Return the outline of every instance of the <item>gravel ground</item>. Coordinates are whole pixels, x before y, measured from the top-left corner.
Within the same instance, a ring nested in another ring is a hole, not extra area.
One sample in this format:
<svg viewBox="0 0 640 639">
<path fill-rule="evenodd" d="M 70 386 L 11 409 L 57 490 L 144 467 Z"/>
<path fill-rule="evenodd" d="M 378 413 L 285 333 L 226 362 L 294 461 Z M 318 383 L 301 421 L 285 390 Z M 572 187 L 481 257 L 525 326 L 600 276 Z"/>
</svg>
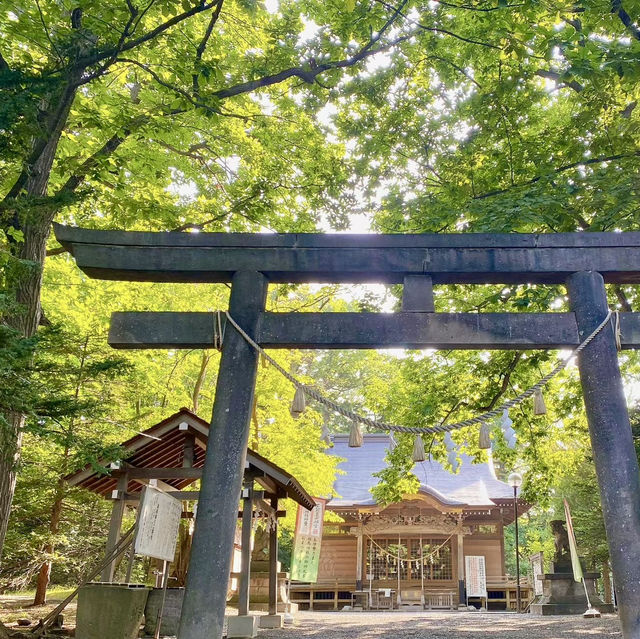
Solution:
<svg viewBox="0 0 640 639">
<path fill-rule="evenodd" d="M 605 615 L 599 619 L 560 616 L 550 617 L 536 617 L 506 613 L 472 613 L 460 612 L 446 613 L 404 612 L 370 613 L 354 612 L 297 612 L 295 626 L 277 630 L 260 631 L 259 638 L 264 639 L 334 638 L 357 639 L 601 639 L 622 636 L 616 615 Z"/>
</svg>

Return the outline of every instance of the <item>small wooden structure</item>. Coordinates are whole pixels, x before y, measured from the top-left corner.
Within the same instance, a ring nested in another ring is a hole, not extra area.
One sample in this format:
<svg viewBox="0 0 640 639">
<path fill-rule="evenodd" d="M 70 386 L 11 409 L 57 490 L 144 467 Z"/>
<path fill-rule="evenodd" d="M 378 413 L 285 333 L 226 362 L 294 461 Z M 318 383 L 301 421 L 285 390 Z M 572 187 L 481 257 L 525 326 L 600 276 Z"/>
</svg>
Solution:
<svg viewBox="0 0 640 639">
<path fill-rule="evenodd" d="M 151 483 L 183 502 L 199 501 L 200 491 L 185 490 L 201 478 L 209 436 L 209 424 L 187 408 L 183 408 L 174 414 L 122 444 L 125 461 L 112 465 L 109 474 L 102 473 L 90 466 L 69 475 L 65 479 L 72 486 L 83 487 L 114 501 L 107 543 L 107 553 L 113 549 L 119 540 L 124 510 L 127 505 L 137 506 L 144 486 Z M 269 519 L 269 614 L 276 614 L 277 600 L 277 519 L 286 513 L 278 509 L 280 500 L 288 497 L 310 511 L 316 504 L 294 477 L 254 451 L 247 449 L 244 475 L 243 506 L 237 517 L 242 518 L 241 537 L 241 566 L 239 575 L 239 614 L 247 614 L 249 609 L 250 557 L 252 522 L 254 515 Z M 113 562 L 102 573 L 101 580 L 107 582 L 113 580 L 115 566 Z M 263 487 L 262 491 L 253 490 L 256 483 Z M 194 513 L 185 512 L 185 517 L 191 517 Z"/>
<path fill-rule="evenodd" d="M 340 496 L 328 501 L 326 508 L 340 516 L 343 523 L 325 523 L 319 565 L 318 581 L 314 584 L 292 583 L 292 600 L 304 609 L 339 609 L 351 602 L 377 609 L 401 606 L 418 606 L 425 609 L 453 609 L 466 604 L 465 555 L 483 556 L 485 560 L 488 600 L 473 599 L 469 603 L 495 610 L 516 610 L 516 581 L 505 574 L 504 526 L 513 523 L 513 489 L 497 478 L 492 463 L 473 463 L 471 458 L 463 456 L 459 472 L 454 475 L 434 460 L 416 463 L 412 471 L 421 482 L 417 493 L 405 496 L 401 502 L 384 507 L 377 504 L 369 491 L 380 481 L 375 475 L 386 467 L 385 457 L 391 442 L 386 434 L 365 434 L 362 448 L 348 448 L 348 435 L 334 435 L 332 447 L 327 452 L 341 459 L 333 491 Z M 525 579 L 521 583 L 524 600 L 530 599 L 531 586 Z M 519 512 L 526 512 L 529 505 L 519 500 Z"/>
</svg>

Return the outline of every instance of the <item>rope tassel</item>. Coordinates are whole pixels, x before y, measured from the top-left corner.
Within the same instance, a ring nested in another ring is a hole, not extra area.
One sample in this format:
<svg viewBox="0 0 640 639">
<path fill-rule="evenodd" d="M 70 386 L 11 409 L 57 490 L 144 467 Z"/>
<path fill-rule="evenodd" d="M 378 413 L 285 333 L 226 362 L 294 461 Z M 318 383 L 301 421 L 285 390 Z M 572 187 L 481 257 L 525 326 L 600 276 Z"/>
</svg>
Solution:
<svg viewBox="0 0 640 639">
<path fill-rule="evenodd" d="M 331 433 L 326 422 L 323 423 L 321 438 L 321 441 L 325 442 L 329 448 L 333 448 L 334 446 Z"/>
<path fill-rule="evenodd" d="M 412 461 L 416 463 L 425 461 L 426 457 L 425 452 L 424 442 L 422 437 L 419 433 L 415 435 L 413 448 L 412 455 Z"/>
<path fill-rule="evenodd" d="M 297 418 L 303 413 L 306 407 L 306 402 L 304 390 L 303 386 L 298 386 L 296 389 L 292 404 L 290 410 L 292 417 Z"/>
<path fill-rule="evenodd" d="M 516 434 L 510 426 L 511 422 L 508 417 L 508 409 L 518 406 L 533 395 L 537 389 L 542 387 L 564 370 L 570 361 L 585 349 L 608 324 L 613 321 L 615 335 L 619 337 L 619 315 L 610 310 L 602 321 L 565 359 L 558 361 L 555 367 L 535 384 L 501 405 L 482 414 L 456 423 L 447 425 L 439 424 L 429 427 L 420 428 L 399 426 L 376 420 L 359 415 L 345 407 L 331 400 L 312 388 L 307 388 L 287 370 L 265 352 L 260 345 L 253 340 L 228 312 L 224 312 L 227 321 L 225 325 L 230 324 L 256 352 L 261 354 L 277 371 L 298 388 L 306 388 L 301 394 L 305 394 L 310 398 L 346 418 L 358 421 L 374 429 L 407 433 L 435 434 L 477 425 L 500 416 L 501 412 L 506 413 L 506 418 L 509 422 L 508 428 L 502 427 L 511 446 L 515 447 Z M 219 326 L 214 321 L 214 334 L 220 334 Z M 215 338 L 216 344 L 220 341 Z"/>
<path fill-rule="evenodd" d="M 534 415 L 543 415 L 547 413 L 547 409 L 541 389 L 537 389 L 534 394 Z"/>
<path fill-rule="evenodd" d="M 361 431 L 360 424 L 356 421 L 352 421 L 351 427 L 350 429 L 348 446 L 353 448 L 357 447 L 361 447 L 363 443 L 363 436 Z"/>
<path fill-rule="evenodd" d="M 479 449 L 490 449 L 491 447 L 490 427 L 487 422 L 483 422 L 480 427 L 479 440 Z"/>
</svg>

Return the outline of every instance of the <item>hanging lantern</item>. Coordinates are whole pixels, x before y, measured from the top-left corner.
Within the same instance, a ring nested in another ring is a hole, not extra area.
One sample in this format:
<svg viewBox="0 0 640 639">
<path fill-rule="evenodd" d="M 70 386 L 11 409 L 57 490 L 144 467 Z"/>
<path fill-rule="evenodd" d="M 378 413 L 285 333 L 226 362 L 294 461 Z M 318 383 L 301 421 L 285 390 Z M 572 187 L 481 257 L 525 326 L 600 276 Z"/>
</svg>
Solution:
<svg viewBox="0 0 640 639">
<path fill-rule="evenodd" d="M 290 410 L 292 417 L 297 418 L 303 413 L 306 407 L 306 401 L 303 387 L 299 385 L 296 389 L 292 404 Z"/>
<path fill-rule="evenodd" d="M 541 389 L 537 389 L 534 394 L 534 415 L 543 415 L 547 413 L 547 409 Z"/>
<path fill-rule="evenodd" d="M 412 454 L 412 460 L 416 463 L 425 461 L 426 457 L 425 452 L 424 442 L 420 434 L 416 434 L 414 441 L 413 449 Z"/>
<path fill-rule="evenodd" d="M 325 442 L 329 448 L 333 448 L 334 444 L 333 445 L 332 435 L 330 431 L 326 422 L 326 420 L 323 424 L 321 436 L 321 441 Z"/>
<path fill-rule="evenodd" d="M 488 423 L 484 422 L 481 425 L 479 435 L 479 449 L 490 449 L 491 447 L 490 427 Z"/>
<path fill-rule="evenodd" d="M 350 429 L 348 447 L 361 447 L 363 443 L 363 436 L 360 428 L 360 424 L 356 421 L 352 421 L 351 427 Z"/>
</svg>

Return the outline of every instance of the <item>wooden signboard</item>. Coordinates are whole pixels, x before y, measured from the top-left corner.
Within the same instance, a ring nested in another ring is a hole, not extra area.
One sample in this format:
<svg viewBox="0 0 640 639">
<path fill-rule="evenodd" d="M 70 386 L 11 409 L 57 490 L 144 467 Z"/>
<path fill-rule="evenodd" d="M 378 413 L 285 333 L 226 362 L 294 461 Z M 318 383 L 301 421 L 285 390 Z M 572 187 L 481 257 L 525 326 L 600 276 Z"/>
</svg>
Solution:
<svg viewBox="0 0 640 639">
<path fill-rule="evenodd" d="M 145 486 L 139 507 L 134 549 L 136 554 L 156 558 L 164 561 L 173 562 L 175 550 L 182 510 L 182 505 L 180 501 L 153 487 Z"/>
<path fill-rule="evenodd" d="M 533 582 L 535 595 L 543 595 L 543 585 L 542 580 L 537 577 L 544 574 L 544 552 L 539 552 L 530 556 L 530 560 L 532 572 L 531 571 Z"/>
<path fill-rule="evenodd" d="M 317 498 L 315 508 L 310 511 L 298 506 L 291 571 L 291 580 L 312 583 L 317 581 L 323 526 L 324 513 L 326 500 Z"/>
<path fill-rule="evenodd" d="M 484 556 L 465 556 L 466 582 L 466 586 L 467 598 L 476 597 L 487 598 L 486 569 Z"/>
</svg>

